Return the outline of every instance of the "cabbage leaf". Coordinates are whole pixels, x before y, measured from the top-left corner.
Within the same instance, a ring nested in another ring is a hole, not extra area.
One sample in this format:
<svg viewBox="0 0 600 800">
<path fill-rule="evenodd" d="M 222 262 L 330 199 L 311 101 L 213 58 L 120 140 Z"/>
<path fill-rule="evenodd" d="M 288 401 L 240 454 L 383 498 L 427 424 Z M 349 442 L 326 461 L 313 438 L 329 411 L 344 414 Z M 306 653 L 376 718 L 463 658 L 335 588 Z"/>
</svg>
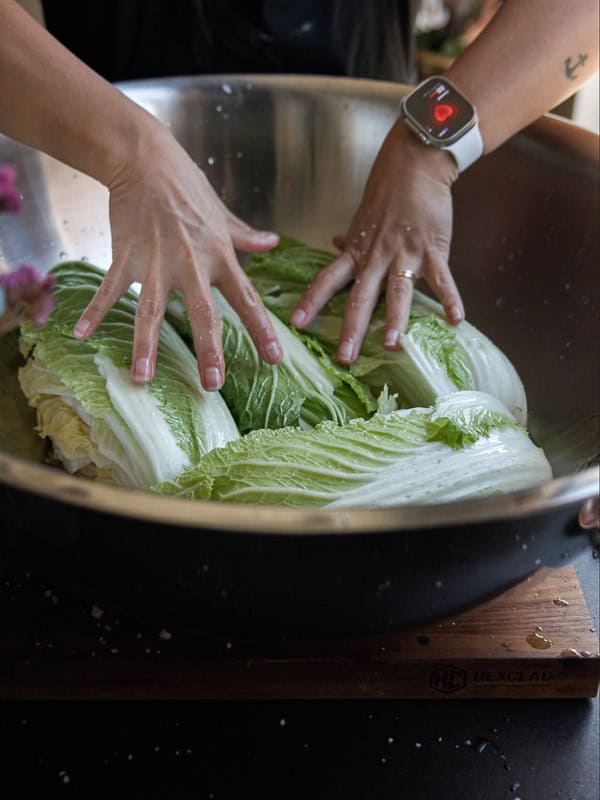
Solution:
<svg viewBox="0 0 600 800">
<path fill-rule="evenodd" d="M 57 265 L 51 272 L 55 279 L 54 295 L 55 307 L 47 323 L 40 328 L 26 322 L 21 329 L 21 350 L 27 361 L 18 374 L 21 387 L 30 404 L 36 408 L 39 434 L 51 438 L 55 453 L 67 470 L 129 487 L 144 488 L 178 474 L 187 467 L 196 463 L 209 451 L 239 437 L 239 431 L 222 397 L 217 392 L 205 392 L 201 387 L 196 360 L 177 331 L 165 321 L 162 325 L 159 339 L 156 375 L 151 385 L 135 385 L 129 375 L 137 296 L 132 290 L 118 301 L 88 341 L 76 340 L 72 334 L 73 326 L 101 283 L 104 273 L 88 263 L 70 262 Z"/>
<path fill-rule="evenodd" d="M 374 310 L 359 357 L 350 370 L 376 393 L 387 385 L 402 407 L 429 406 L 439 397 L 459 390 L 475 390 L 488 393 L 499 398 L 520 423 L 525 425 L 527 420 L 527 403 L 523 384 L 515 368 L 503 352 L 487 337 L 467 321 L 454 326 L 447 323 L 443 309 L 439 304 L 415 289 L 407 330 L 401 337 L 401 350 L 386 351 L 382 344 L 385 319 L 385 299 L 381 299 Z M 279 245 L 268 252 L 251 254 L 246 272 L 268 308 L 287 324 L 298 301 L 315 275 L 335 257 L 329 252 L 311 247 L 288 237 L 281 237 Z M 335 295 L 305 330 L 317 338 L 331 358 L 335 359 L 348 293 L 347 289 Z"/>
<path fill-rule="evenodd" d="M 242 434 L 261 428 L 278 428 L 290 426 L 312 427 L 327 419 L 342 425 L 352 418 L 369 416 L 379 407 L 371 390 L 345 368 L 335 364 L 318 341 L 313 336 L 297 333 L 267 311 L 284 353 L 282 361 L 276 365 L 269 365 L 261 359 L 247 330 L 236 312 L 216 288 L 211 291 L 222 323 L 222 341 L 226 367 L 224 384 L 221 392 Z M 181 294 L 174 294 L 167 305 L 167 319 L 192 343 L 190 326 Z"/>
<path fill-rule="evenodd" d="M 295 428 L 256 431 L 209 453 L 199 463 L 176 478 L 152 487 L 155 492 L 200 500 L 293 506 L 346 507 L 373 507 L 437 503 L 512 491 L 540 483 L 552 477 L 550 466 L 542 450 L 536 447 L 522 427 L 499 400 L 482 392 L 462 391 L 440 398 L 430 407 L 399 410 L 386 414 L 377 414 L 367 420 L 351 420 L 344 428 L 327 421 L 308 431 Z"/>
</svg>

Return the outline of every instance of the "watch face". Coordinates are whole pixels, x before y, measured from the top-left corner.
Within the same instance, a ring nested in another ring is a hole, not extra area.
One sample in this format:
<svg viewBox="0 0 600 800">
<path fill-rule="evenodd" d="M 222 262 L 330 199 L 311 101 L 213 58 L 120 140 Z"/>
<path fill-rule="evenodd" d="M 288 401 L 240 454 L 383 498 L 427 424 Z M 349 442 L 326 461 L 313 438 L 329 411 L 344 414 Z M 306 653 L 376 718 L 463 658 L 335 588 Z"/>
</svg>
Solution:
<svg viewBox="0 0 600 800">
<path fill-rule="evenodd" d="M 475 110 L 472 104 L 447 81 L 439 77 L 434 77 L 425 81 L 410 95 L 405 99 L 404 110 L 408 118 L 426 133 L 434 143 L 442 145 L 449 143 L 471 127 L 476 120 Z"/>
</svg>

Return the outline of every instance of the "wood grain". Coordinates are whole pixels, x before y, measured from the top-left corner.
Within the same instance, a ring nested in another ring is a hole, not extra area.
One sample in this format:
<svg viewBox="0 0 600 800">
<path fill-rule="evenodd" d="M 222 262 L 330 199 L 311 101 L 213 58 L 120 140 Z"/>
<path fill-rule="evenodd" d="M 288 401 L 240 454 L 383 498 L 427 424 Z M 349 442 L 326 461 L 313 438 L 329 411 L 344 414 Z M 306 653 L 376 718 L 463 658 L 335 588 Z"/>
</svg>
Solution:
<svg viewBox="0 0 600 800">
<path fill-rule="evenodd" d="M 55 596 L 50 588 L 31 586 L 31 577 L 5 585 L 2 607 L 13 608 L 0 643 L 0 698 L 9 699 L 260 699 L 427 698 L 431 699 L 502 698 L 579 698 L 596 696 L 600 678 L 598 642 L 574 568 L 570 566 L 557 570 L 544 570 L 496 599 L 453 618 L 421 629 L 332 643 L 270 645 L 194 636 L 178 631 L 156 631 L 133 619 L 114 619 L 107 610 L 78 606 L 76 601 Z M 546 649 L 536 649 L 527 640 L 537 643 L 546 643 Z"/>
</svg>

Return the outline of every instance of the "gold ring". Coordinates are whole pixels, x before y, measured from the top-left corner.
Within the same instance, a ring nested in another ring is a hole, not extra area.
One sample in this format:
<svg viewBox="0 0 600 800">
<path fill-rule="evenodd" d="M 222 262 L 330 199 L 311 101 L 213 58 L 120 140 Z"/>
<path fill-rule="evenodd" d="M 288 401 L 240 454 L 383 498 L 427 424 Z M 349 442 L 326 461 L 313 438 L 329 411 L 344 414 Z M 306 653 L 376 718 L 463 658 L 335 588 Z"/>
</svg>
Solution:
<svg viewBox="0 0 600 800">
<path fill-rule="evenodd" d="M 407 278 L 414 283 L 418 276 L 415 271 L 408 269 L 400 270 L 395 273 L 395 277 L 402 277 Z"/>
</svg>

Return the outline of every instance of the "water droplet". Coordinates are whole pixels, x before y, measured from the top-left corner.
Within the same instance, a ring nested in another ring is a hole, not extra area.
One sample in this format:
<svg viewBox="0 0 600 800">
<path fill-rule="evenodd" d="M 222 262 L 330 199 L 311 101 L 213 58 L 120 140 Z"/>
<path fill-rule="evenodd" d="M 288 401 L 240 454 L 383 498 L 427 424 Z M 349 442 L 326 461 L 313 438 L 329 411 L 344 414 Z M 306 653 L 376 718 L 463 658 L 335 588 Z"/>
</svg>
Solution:
<svg viewBox="0 0 600 800">
<path fill-rule="evenodd" d="M 565 599 L 560 597 L 558 598 L 553 599 L 553 603 L 558 606 L 568 606 L 571 604 Z"/>
<path fill-rule="evenodd" d="M 216 160 L 214 156 L 209 156 L 207 160 L 208 164 L 212 166 L 215 162 Z"/>
<path fill-rule="evenodd" d="M 236 158 L 241 159 L 243 156 L 243 152 L 239 151 L 238 150 L 235 154 Z"/>
<path fill-rule="evenodd" d="M 526 638 L 526 640 L 530 646 L 531 646 L 535 649 L 548 649 L 552 646 L 552 642 L 548 638 L 544 636 L 540 629 L 536 629 L 534 633 L 529 634 Z"/>
<path fill-rule="evenodd" d="M 221 105 L 217 105 L 216 107 L 216 111 L 220 113 L 223 109 L 223 106 Z"/>
<path fill-rule="evenodd" d="M 233 91 L 231 85 L 227 84 L 228 83 L 223 83 L 221 86 L 222 91 L 226 94 L 231 95 Z M 247 88 L 251 88 L 249 84 L 247 84 Z"/>
</svg>

